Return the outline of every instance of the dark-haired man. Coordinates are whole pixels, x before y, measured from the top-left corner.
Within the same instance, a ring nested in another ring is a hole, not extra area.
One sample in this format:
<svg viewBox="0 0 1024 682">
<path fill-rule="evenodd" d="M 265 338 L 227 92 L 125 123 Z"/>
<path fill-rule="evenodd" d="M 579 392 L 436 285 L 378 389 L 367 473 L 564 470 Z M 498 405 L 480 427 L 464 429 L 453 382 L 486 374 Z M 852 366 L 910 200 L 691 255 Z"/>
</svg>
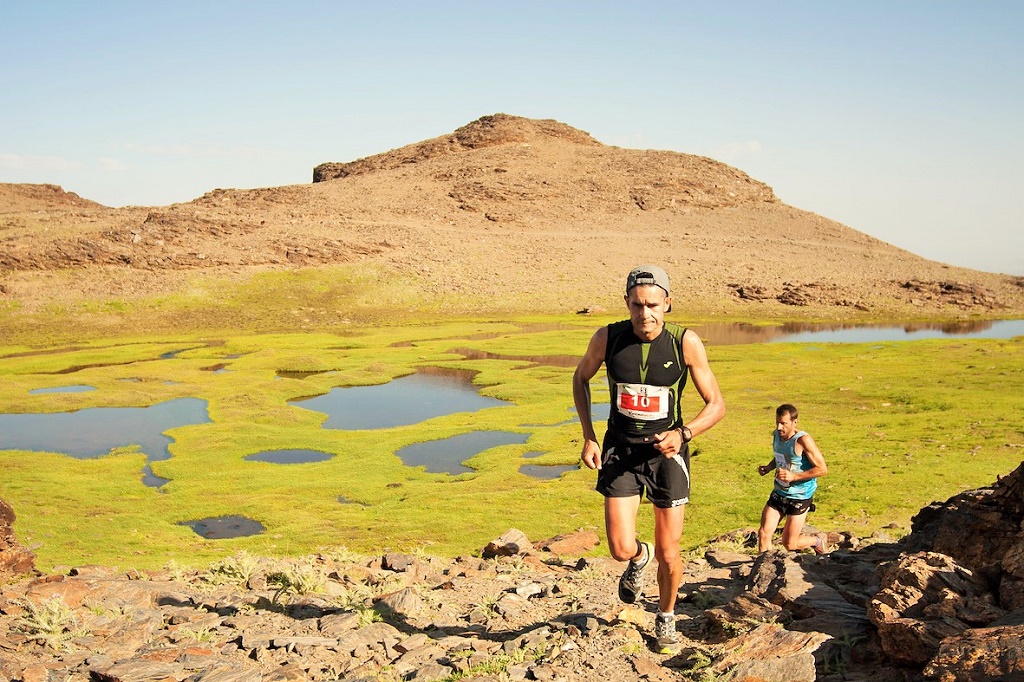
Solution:
<svg viewBox="0 0 1024 682">
<path fill-rule="evenodd" d="M 767 464 L 757 466 L 758 472 L 762 477 L 772 470 L 776 471 L 773 490 L 763 510 L 758 535 L 758 551 L 763 552 L 771 549 L 773 536 L 782 518 L 786 518 L 782 533 L 782 544 L 788 550 L 800 550 L 811 548 L 818 554 L 824 554 L 828 552 L 827 537 L 823 532 L 812 535 L 802 534 L 808 513 L 814 509 L 813 497 L 817 487 L 817 478 L 826 475 L 828 470 L 824 457 L 811 435 L 799 429 L 797 423 L 799 416 L 797 408 L 791 404 L 782 404 L 776 410 L 776 427 L 773 433 L 773 459 Z"/>
<path fill-rule="evenodd" d="M 605 496 L 605 519 L 610 555 L 617 560 L 629 562 L 619 582 L 619 599 L 633 604 L 643 592 L 643 573 L 653 557 L 658 563 L 659 611 L 654 622 L 659 652 L 672 654 L 679 648 L 673 613 L 683 568 L 678 550 L 684 523 L 684 508 L 690 493 L 689 441 L 709 429 L 724 417 L 725 407 L 719 384 L 709 365 L 705 347 L 696 332 L 664 321 L 664 315 L 671 310 L 669 275 L 656 265 L 643 265 L 633 269 L 627 277 L 624 297 L 630 318 L 596 330 L 573 378 L 574 401 L 583 430 L 582 460 L 587 467 L 598 470 L 597 490 Z M 603 445 L 598 442 L 592 419 L 590 382 L 603 363 L 607 370 L 611 407 Z M 639 541 L 636 530 L 637 513 L 643 493 L 654 506 L 654 544 Z M 679 399 L 689 375 L 705 404 L 688 423 L 681 419 Z"/>
</svg>

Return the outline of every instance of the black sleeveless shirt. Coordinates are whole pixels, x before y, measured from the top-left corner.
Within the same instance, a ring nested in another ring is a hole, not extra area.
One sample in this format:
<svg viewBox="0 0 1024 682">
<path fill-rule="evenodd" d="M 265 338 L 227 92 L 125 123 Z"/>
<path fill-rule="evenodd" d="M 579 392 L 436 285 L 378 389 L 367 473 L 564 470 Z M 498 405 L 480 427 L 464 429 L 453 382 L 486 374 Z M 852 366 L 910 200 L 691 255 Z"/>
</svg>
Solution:
<svg viewBox="0 0 1024 682">
<path fill-rule="evenodd" d="M 660 335 L 650 342 L 641 341 L 633 332 L 631 321 L 626 320 L 609 324 L 605 360 L 611 402 L 608 429 L 622 436 L 648 436 L 680 426 L 682 422 L 680 414 L 679 399 L 687 379 L 688 369 L 683 358 L 681 343 L 686 328 L 666 322 Z"/>
</svg>

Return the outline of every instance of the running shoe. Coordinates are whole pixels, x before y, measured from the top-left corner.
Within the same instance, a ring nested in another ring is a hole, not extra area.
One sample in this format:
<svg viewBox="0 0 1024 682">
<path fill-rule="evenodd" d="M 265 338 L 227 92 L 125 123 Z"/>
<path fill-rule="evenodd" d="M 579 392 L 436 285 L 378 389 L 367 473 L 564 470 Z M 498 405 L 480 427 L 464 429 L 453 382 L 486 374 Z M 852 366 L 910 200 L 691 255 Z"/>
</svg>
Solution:
<svg viewBox="0 0 1024 682">
<path fill-rule="evenodd" d="M 629 604 L 635 603 L 643 590 L 643 575 L 653 556 L 653 547 L 650 543 L 639 542 L 644 555 L 640 562 L 630 560 L 620 579 L 618 587 L 618 595 L 620 600 Z"/>
<path fill-rule="evenodd" d="M 675 625 L 675 620 L 674 616 L 663 617 L 660 613 L 655 617 L 655 633 L 657 652 L 661 654 L 672 655 L 679 653 L 679 640 Z"/>
</svg>

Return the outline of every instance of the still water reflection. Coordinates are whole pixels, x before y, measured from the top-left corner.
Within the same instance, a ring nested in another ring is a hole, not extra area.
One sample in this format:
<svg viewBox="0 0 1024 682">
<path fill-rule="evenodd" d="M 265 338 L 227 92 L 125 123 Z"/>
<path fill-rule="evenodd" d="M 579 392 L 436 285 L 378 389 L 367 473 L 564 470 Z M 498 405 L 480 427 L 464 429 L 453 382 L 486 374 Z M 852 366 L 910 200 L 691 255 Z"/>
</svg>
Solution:
<svg viewBox="0 0 1024 682">
<path fill-rule="evenodd" d="M 29 393 L 33 395 L 40 394 L 72 393 L 89 392 L 96 390 L 95 387 L 87 385 L 66 385 L 68 386 L 63 386 L 40 388 L 30 390 Z"/>
<path fill-rule="evenodd" d="M 459 412 L 472 412 L 491 407 L 508 406 L 508 402 L 480 395 L 471 383 L 473 372 L 432 368 L 422 368 L 415 373 L 381 385 L 335 388 L 325 395 L 289 401 L 303 408 L 325 413 L 329 416 L 323 428 L 353 430 L 387 428 L 417 423 L 432 418 Z"/>
<path fill-rule="evenodd" d="M 135 445 L 148 457 L 142 481 L 148 486 L 158 487 L 167 481 L 152 475 L 147 462 L 167 459 L 171 457 L 168 446 L 174 440 L 162 432 L 176 427 L 210 422 L 206 401 L 195 398 L 180 398 L 146 407 L 104 408 L 87 408 L 71 412 L 11 414 L 0 414 L 0 450 L 23 450 L 61 453 L 80 459 L 96 458 L 108 454 L 112 448 Z"/>
<path fill-rule="evenodd" d="M 1004 320 L 939 323 L 877 324 L 822 324 L 790 323 L 774 326 L 764 326 L 742 323 L 701 324 L 692 327 L 708 345 L 733 345 L 788 342 L 841 342 L 845 343 L 899 341 L 932 338 L 1011 338 L 1024 335 L 1024 320 Z M 503 354 L 461 346 L 451 348 L 450 352 L 457 353 L 468 359 L 518 361 L 547 366 L 562 367 L 575 367 L 581 357 L 576 355 L 537 355 Z"/>
<path fill-rule="evenodd" d="M 464 347 L 456 347 L 449 350 L 470 360 L 496 360 L 519 361 L 547 366 L 562 367 L 575 367 L 579 361 L 579 356 L 573 355 L 512 355 L 496 353 Z"/>
<path fill-rule="evenodd" d="M 760 326 L 740 323 L 706 324 L 692 327 L 709 345 L 728 345 L 781 342 L 837 342 L 850 343 L 899 341 L 932 338 L 999 338 L 1006 339 L 1024 335 L 1024 320 L 1001 320 L 940 323 L 876 324 L 815 324 L 791 323 L 775 326 Z"/>
<path fill-rule="evenodd" d="M 112 448 L 137 444 L 150 461 L 170 459 L 169 444 L 174 440 L 162 432 L 175 427 L 209 422 L 206 400 L 192 398 L 180 398 L 146 407 L 103 408 L 86 408 L 72 412 L 11 414 L 0 414 L 0 449 L 57 452 L 81 459 L 94 458 L 108 454 Z"/>
<path fill-rule="evenodd" d="M 171 479 L 160 477 L 154 474 L 152 470 L 151 466 L 148 462 L 143 468 L 142 482 L 145 486 L 159 489 L 171 480 Z M 160 492 L 164 492 L 162 489 Z"/>
<path fill-rule="evenodd" d="M 499 431 L 478 431 L 444 439 L 413 444 L 397 451 L 396 455 L 408 466 L 424 466 L 427 472 L 434 473 L 460 474 L 473 471 L 470 467 L 463 466 L 462 462 L 485 450 L 502 445 L 526 443 L 529 434 Z"/>
<path fill-rule="evenodd" d="M 257 521 L 238 515 L 227 515 L 218 517 L 210 517 L 193 521 L 181 522 L 177 525 L 188 526 L 197 534 L 207 539 L 220 539 L 242 537 L 260 534 L 265 531 L 265 527 Z"/>
<path fill-rule="evenodd" d="M 519 467 L 520 473 L 539 479 L 554 479 L 559 477 L 565 472 L 578 469 L 578 465 L 545 465 L 525 464 Z"/>
</svg>

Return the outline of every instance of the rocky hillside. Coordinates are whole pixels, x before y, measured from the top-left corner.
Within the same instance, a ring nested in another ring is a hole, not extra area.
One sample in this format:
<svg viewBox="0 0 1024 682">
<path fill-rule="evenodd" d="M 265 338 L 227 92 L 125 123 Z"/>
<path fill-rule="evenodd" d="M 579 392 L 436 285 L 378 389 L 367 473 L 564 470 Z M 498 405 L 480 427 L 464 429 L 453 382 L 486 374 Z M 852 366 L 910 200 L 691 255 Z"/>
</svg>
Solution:
<svg viewBox="0 0 1024 682">
<path fill-rule="evenodd" d="M 52 575 L 34 575 L 29 554 L 10 534 L 11 512 L 7 509 L 0 550 L 9 581 L 0 594 L 0 676 L 13 681 L 92 680 L 130 682 L 146 680 L 509 680 L 756 680 L 767 682 L 826 680 L 1021 680 L 1024 671 L 1024 464 L 990 488 L 970 491 L 923 509 L 914 520 L 912 533 L 900 541 L 833 535 L 840 548 L 825 556 L 770 551 L 754 557 L 752 531 L 739 531 L 719 540 L 688 560 L 676 615 L 685 648 L 675 657 L 651 653 L 651 628 L 657 600 L 653 579 L 636 606 L 617 603 L 615 584 L 623 566 L 606 559 L 579 558 L 600 543 L 593 533 L 577 532 L 535 543 L 513 529 L 481 549 L 480 555 L 444 560 L 424 555 L 356 556 L 342 550 L 296 559 L 269 559 L 240 554 L 200 571 L 171 568 L 154 574 L 85 566 Z"/>
<path fill-rule="evenodd" d="M 675 278 L 677 309 L 760 317 L 1014 317 L 1024 312 L 1024 278 L 984 273 L 928 261 L 828 219 L 779 202 L 771 188 L 739 170 L 708 158 L 668 151 L 624 149 L 605 145 L 564 123 L 497 114 L 483 117 L 447 135 L 356 161 L 317 165 L 313 184 L 248 190 L 216 189 L 191 202 L 161 207 L 106 208 L 51 186 L 0 185 L 0 296 L 28 313 L 52 303 L 91 299 L 129 299 L 184 290 L 197 276 L 244 284 L 252 274 L 269 270 L 341 266 L 409 289 L 401 304 L 408 309 L 443 306 L 448 312 L 574 312 L 580 309 L 619 305 L 622 274 L 641 260 L 662 262 Z"/>
</svg>

